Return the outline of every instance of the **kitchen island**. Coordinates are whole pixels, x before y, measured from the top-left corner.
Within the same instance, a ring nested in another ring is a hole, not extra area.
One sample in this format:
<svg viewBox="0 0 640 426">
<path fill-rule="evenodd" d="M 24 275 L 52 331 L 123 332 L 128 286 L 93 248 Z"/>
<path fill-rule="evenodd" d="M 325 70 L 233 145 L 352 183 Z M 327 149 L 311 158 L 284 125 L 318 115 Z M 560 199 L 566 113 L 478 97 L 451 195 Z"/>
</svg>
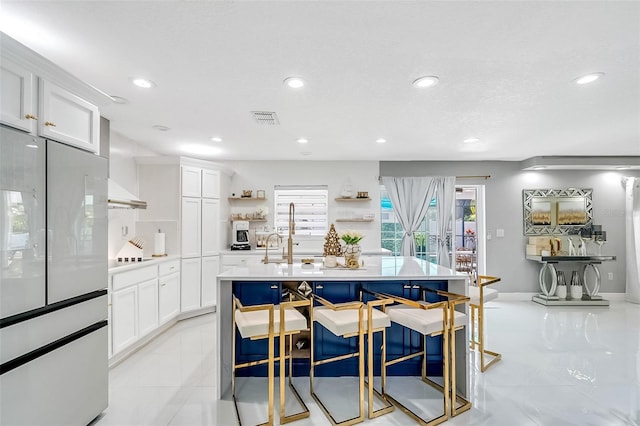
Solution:
<svg viewBox="0 0 640 426">
<path fill-rule="evenodd" d="M 461 294 L 468 294 L 468 275 L 412 257 L 376 256 L 364 258 L 364 266 L 359 269 L 324 268 L 320 262 L 304 266 L 298 258 L 293 264 L 264 264 L 257 262 L 231 268 L 218 276 L 218 293 L 217 326 L 218 344 L 217 369 L 218 385 L 216 389 L 218 399 L 229 396 L 231 381 L 232 334 L 233 330 L 232 317 L 232 296 L 234 288 L 257 299 L 253 303 L 279 303 L 284 283 L 306 281 L 317 294 L 322 294 L 325 298 L 340 297 L 341 292 L 346 291 L 352 293 L 361 286 L 375 291 L 394 292 L 389 288 L 400 288 L 400 294 L 414 298 L 418 296 L 420 286 L 442 289 Z M 456 354 L 457 358 L 456 385 L 460 393 L 465 396 L 469 394 L 468 365 L 468 334 L 466 326 L 464 330 L 456 333 Z"/>
</svg>

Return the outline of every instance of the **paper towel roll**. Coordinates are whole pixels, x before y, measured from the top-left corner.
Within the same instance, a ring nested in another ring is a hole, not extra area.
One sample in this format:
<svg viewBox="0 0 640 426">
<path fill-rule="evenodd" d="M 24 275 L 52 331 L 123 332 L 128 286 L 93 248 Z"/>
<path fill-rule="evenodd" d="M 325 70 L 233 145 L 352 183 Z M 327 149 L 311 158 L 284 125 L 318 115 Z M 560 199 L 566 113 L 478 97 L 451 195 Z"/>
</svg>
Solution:
<svg viewBox="0 0 640 426">
<path fill-rule="evenodd" d="M 154 235 L 155 236 L 154 247 L 154 256 L 161 256 L 165 255 L 165 234 L 159 232 Z"/>
</svg>

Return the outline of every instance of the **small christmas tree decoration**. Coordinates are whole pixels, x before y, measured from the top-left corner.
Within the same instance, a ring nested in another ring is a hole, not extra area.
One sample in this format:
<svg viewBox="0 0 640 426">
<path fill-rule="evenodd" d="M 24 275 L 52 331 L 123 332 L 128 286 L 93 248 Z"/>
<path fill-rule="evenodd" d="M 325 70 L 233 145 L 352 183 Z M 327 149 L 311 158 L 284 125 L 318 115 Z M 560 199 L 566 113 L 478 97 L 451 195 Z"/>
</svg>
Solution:
<svg viewBox="0 0 640 426">
<path fill-rule="evenodd" d="M 334 224 L 331 224 L 330 229 L 325 239 L 324 249 L 323 256 L 327 256 L 331 255 L 336 256 L 341 256 L 342 252 L 342 247 L 340 241 L 340 237 L 335 229 Z"/>
</svg>

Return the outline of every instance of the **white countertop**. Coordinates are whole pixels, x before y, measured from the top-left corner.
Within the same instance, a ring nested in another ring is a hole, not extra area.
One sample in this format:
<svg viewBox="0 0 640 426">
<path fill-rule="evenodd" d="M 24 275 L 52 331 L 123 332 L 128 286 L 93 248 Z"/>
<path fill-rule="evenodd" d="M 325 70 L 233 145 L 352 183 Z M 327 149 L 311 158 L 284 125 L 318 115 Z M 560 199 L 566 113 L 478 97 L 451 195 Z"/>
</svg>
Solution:
<svg viewBox="0 0 640 426">
<path fill-rule="evenodd" d="M 170 255 L 162 257 L 145 258 L 140 262 L 119 262 L 113 258 L 108 261 L 108 273 L 110 274 L 122 272 L 134 269 L 158 264 L 163 262 L 175 260 L 179 260 L 181 256 L 173 255 Z"/>
<path fill-rule="evenodd" d="M 310 265 L 302 265 L 299 259 L 295 260 L 293 264 L 263 264 L 259 262 L 233 267 L 226 272 L 221 273 L 218 277 L 218 281 L 241 280 L 263 281 L 276 280 L 334 280 L 391 280 L 395 279 L 412 280 L 464 280 L 468 279 L 468 275 L 413 257 L 389 256 L 375 256 L 367 257 L 363 256 L 364 266 L 358 269 L 324 268 L 321 261 Z"/>
<path fill-rule="evenodd" d="M 265 250 L 264 248 L 257 249 L 253 248 L 250 250 L 221 250 L 219 255 L 259 255 L 264 256 Z M 322 250 L 306 249 L 301 249 L 293 248 L 294 256 L 309 256 L 322 257 Z M 366 256 L 380 256 L 391 255 L 391 251 L 387 249 L 382 248 L 375 250 L 363 250 L 362 254 Z M 278 248 L 271 248 L 268 250 L 269 256 L 277 255 L 282 253 L 282 247 Z"/>
</svg>

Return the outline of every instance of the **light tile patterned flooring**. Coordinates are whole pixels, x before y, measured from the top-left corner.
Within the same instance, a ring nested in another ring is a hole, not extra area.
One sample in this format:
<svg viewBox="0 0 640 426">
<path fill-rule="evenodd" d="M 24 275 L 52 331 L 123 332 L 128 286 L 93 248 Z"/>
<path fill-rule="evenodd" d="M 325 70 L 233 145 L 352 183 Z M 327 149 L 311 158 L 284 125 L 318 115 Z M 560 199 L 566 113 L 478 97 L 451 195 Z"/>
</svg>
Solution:
<svg viewBox="0 0 640 426">
<path fill-rule="evenodd" d="M 524 426 L 529 425 L 574 425 L 578 426 L 640 425 L 640 305 L 613 301 L 610 307 L 545 307 L 529 301 L 498 301 L 488 303 L 486 308 L 488 348 L 503 353 L 503 359 L 484 373 L 480 373 L 475 355 L 470 358 L 472 410 L 448 421 L 447 425 Z M 93 422 L 91 426 L 124 425 L 236 425 L 234 408 L 230 401 L 214 400 L 216 381 L 214 367 L 216 348 L 215 313 L 180 322 L 110 371 L 110 404 L 108 409 Z M 330 424 L 308 394 L 308 379 L 298 378 L 296 384 L 312 413 L 311 417 L 294 423 L 301 426 Z M 393 413 L 365 422 L 374 425 L 416 424 L 397 409 Z M 238 384 L 244 386 L 241 399 L 249 400 L 265 386 L 263 382 L 256 386 L 250 381 Z M 254 412 L 264 416 L 263 407 L 253 404 L 242 404 L 249 418 Z M 351 394 L 346 384 L 340 384 L 339 402 Z"/>
</svg>

